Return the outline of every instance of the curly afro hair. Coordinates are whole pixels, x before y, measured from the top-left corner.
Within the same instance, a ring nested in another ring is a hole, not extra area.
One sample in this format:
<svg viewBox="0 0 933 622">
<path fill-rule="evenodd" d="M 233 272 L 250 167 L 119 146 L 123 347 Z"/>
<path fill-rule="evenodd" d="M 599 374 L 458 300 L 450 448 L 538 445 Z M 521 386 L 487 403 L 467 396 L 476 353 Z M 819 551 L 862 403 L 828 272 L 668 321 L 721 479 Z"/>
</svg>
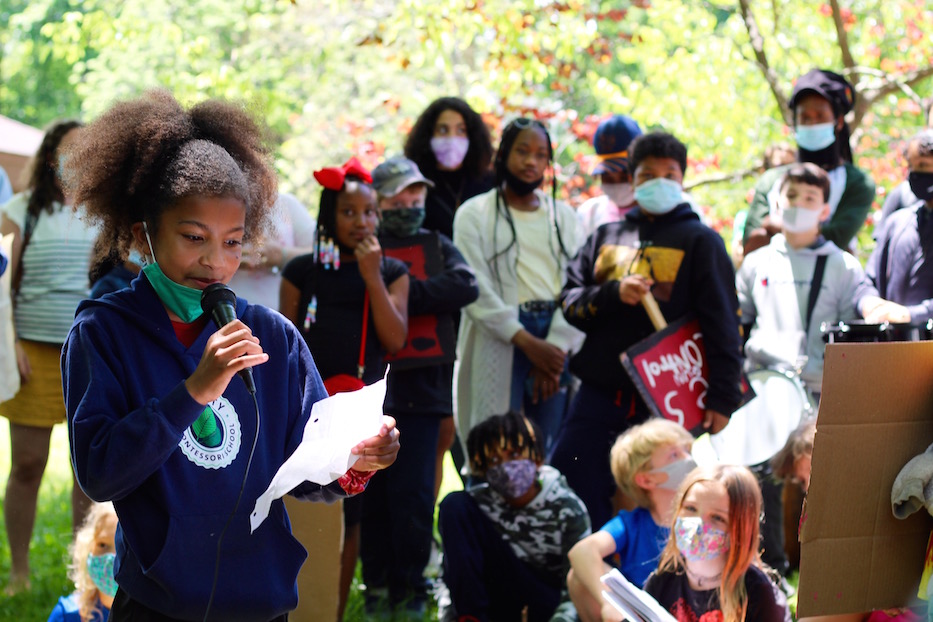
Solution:
<svg viewBox="0 0 933 622">
<path fill-rule="evenodd" d="M 205 101 L 185 110 L 168 91 L 155 90 L 135 99 L 116 104 L 85 129 L 70 151 L 68 185 L 75 204 L 83 205 L 90 217 L 101 224 L 100 238 L 117 256 L 124 257 L 131 243 L 133 223 L 146 221 L 151 229 L 157 227 L 160 214 L 187 196 L 236 197 L 246 205 L 245 238 L 256 240 L 267 223 L 276 194 L 277 182 L 271 163 L 265 128 L 242 107 L 218 100 Z"/>
<path fill-rule="evenodd" d="M 478 179 L 488 171 L 493 154 L 493 149 L 489 131 L 481 116 L 470 107 L 468 103 L 458 97 L 442 97 L 431 103 L 418 118 L 408 136 L 404 146 L 404 155 L 414 161 L 422 171 L 434 171 L 437 167 L 437 161 L 430 144 L 438 118 L 445 110 L 451 110 L 461 115 L 466 125 L 469 144 L 461 169 L 468 179 Z"/>
</svg>

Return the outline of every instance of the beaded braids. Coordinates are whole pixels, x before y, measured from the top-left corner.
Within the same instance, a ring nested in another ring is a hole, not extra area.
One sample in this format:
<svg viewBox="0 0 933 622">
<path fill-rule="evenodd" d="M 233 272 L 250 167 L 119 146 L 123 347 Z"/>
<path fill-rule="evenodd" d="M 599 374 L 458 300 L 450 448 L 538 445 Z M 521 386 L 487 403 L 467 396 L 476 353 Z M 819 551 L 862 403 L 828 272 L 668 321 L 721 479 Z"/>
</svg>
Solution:
<svg viewBox="0 0 933 622">
<path fill-rule="evenodd" d="M 544 124 L 535 119 L 519 118 L 512 121 L 504 128 L 494 163 L 496 202 L 496 212 L 493 230 L 493 247 L 495 254 L 486 261 L 490 263 L 501 292 L 501 280 L 497 263 L 497 259 L 507 253 L 518 244 L 514 221 L 504 196 L 503 189 L 505 185 L 507 164 L 510 153 L 519 134 L 525 129 L 535 129 L 542 132 L 548 146 L 548 158 L 549 166 L 553 166 L 553 148 L 550 136 Z M 552 225 L 548 230 L 548 243 L 553 256 L 558 259 L 558 267 L 560 264 L 558 253 L 566 259 L 570 259 L 570 255 L 564 244 L 557 217 L 557 188 L 556 175 L 552 174 L 551 185 L 551 205 L 547 207 Z M 511 241 L 502 250 L 498 250 L 498 231 L 500 218 L 505 220 L 511 232 Z M 552 232 L 556 234 L 558 246 L 555 250 Z"/>
<path fill-rule="evenodd" d="M 115 256 L 126 257 L 132 238 L 132 224 L 145 221 L 154 233 L 162 212 L 186 197 L 195 196 L 237 198 L 246 205 L 245 240 L 258 240 L 269 218 L 276 194 L 277 183 L 267 144 L 267 130 L 242 107 L 218 100 L 207 100 L 185 110 L 168 91 L 154 90 L 134 99 L 116 104 L 83 131 L 70 151 L 68 185 L 76 204 L 82 204 L 91 218 L 101 223 L 100 241 L 112 246 Z"/>
</svg>

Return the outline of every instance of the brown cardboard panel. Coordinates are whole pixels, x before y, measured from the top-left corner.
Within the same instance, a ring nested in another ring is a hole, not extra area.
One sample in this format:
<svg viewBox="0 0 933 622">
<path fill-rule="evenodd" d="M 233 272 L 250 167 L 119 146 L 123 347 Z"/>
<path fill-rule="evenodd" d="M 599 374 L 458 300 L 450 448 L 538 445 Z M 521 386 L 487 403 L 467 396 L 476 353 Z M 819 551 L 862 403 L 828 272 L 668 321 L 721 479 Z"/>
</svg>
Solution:
<svg viewBox="0 0 933 622">
<path fill-rule="evenodd" d="M 933 342 L 834 344 L 827 346 L 822 394 L 813 455 L 811 482 L 801 524 L 801 566 L 797 615 L 806 616 L 852 613 L 902 606 L 913 601 L 922 570 L 927 540 L 933 527 L 933 518 L 921 511 L 903 522 L 894 518 L 890 502 L 892 483 L 903 465 L 933 442 Z"/>
</svg>

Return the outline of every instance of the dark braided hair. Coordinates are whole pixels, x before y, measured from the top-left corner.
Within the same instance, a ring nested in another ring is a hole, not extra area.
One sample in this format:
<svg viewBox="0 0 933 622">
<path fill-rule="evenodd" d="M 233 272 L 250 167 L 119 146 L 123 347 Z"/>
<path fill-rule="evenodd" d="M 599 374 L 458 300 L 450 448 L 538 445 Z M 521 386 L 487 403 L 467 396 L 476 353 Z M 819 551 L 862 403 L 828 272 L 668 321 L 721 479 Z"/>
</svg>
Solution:
<svg viewBox="0 0 933 622">
<path fill-rule="evenodd" d="M 162 212 L 186 197 L 236 198 L 246 205 L 245 240 L 257 240 L 269 217 L 276 194 L 277 179 L 271 164 L 267 130 L 242 107 L 222 101 L 208 100 L 185 110 L 168 91 L 155 90 L 135 99 L 116 104 L 84 130 L 70 153 L 70 171 L 75 171 L 66 181 L 77 204 L 82 204 L 91 218 L 101 222 L 101 244 L 112 246 L 117 257 L 125 257 L 131 242 L 133 224 L 144 221 L 154 233 Z"/>
<path fill-rule="evenodd" d="M 48 126 L 39 148 L 30 163 L 28 185 L 31 192 L 27 204 L 27 218 L 37 219 L 41 211 L 53 214 L 53 203 L 64 201 L 63 186 L 58 169 L 59 167 L 58 152 L 60 144 L 66 135 L 73 130 L 83 127 L 83 123 L 77 120 L 60 120 L 52 123 Z"/>
<path fill-rule="evenodd" d="M 493 256 L 487 259 L 496 275 L 496 280 L 501 290 L 501 280 L 496 260 L 510 251 L 517 243 L 517 236 L 514 221 L 504 196 L 503 189 L 506 183 L 507 162 L 512 149 L 520 133 L 527 129 L 536 129 L 543 133 L 548 149 L 548 165 L 553 166 L 554 153 L 549 133 L 545 125 L 536 119 L 519 118 L 513 120 L 504 128 L 494 163 L 496 202 L 496 214 L 493 229 L 493 249 L 497 251 Z M 564 244 L 557 217 L 557 188 L 556 175 L 551 176 L 551 205 L 547 208 L 553 226 L 548 229 L 550 248 L 555 257 L 559 259 L 550 236 L 552 229 L 556 234 L 559 254 L 569 260 L 570 255 Z M 508 245 L 499 252 L 497 239 L 500 216 L 508 223 L 512 237 Z"/>
<path fill-rule="evenodd" d="M 477 476 L 485 474 L 489 467 L 490 457 L 496 455 L 502 450 L 517 451 L 527 458 L 539 463 L 544 461 L 544 454 L 541 442 L 541 432 L 535 423 L 520 413 L 510 412 L 503 415 L 496 415 L 489 417 L 472 428 L 467 439 L 467 449 L 471 468 Z"/>
<path fill-rule="evenodd" d="M 431 103 L 417 119 L 405 142 L 404 151 L 405 156 L 414 161 L 422 171 L 434 171 L 437 167 L 437 161 L 430 144 L 438 117 L 446 110 L 451 110 L 461 115 L 466 126 L 469 147 L 460 169 L 466 178 L 479 179 L 487 172 L 493 152 L 489 131 L 481 116 L 470 107 L 468 103 L 458 97 L 442 97 Z"/>
</svg>

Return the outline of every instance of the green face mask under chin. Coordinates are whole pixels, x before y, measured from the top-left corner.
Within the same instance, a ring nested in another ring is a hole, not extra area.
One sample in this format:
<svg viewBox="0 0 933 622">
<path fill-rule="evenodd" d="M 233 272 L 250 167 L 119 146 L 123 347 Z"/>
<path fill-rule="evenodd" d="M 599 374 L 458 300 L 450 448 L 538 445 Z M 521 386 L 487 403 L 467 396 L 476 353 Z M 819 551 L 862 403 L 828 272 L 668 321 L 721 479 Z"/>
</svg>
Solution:
<svg viewBox="0 0 933 622">
<path fill-rule="evenodd" d="M 202 293 L 200 290 L 181 285 L 168 278 L 163 272 L 157 263 L 153 262 L 145 266 L 142 270 L 160 299 L 167 308 L 181 319 L 185 323 L 191 323 L 198 319 L 203 313 L 200 302 Z"/>
</svg>

